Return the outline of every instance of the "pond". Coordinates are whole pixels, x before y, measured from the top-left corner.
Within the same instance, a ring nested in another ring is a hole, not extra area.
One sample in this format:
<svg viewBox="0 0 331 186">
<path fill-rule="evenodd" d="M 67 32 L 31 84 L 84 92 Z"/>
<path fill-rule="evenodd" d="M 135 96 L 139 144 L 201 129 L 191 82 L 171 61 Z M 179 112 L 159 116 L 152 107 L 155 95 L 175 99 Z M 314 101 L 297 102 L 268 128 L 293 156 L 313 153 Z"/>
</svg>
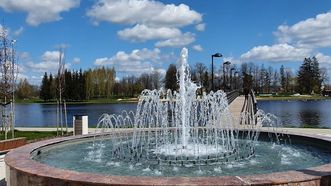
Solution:
<svg viewBox="0 0 331 186">
<path fill-rule="evenodd" d="M 16 104 L 15 126 L 24 127 L 56 127 L 56 111 L 57 107 L 56 104 Z M 99 118 L 103 113 L 114 114 L 120 114 L 123 110 L 132 111 L 136 110 L 136 103 L 123 103 L 119 104 L 67 104 L 67 110 L 68 126 L 71 127 L 72 125 L 73 116 L 76 115 L 84 114 L 88 115 L 89 122 L 89 126 L 95 126 Z"/>
<path fill-rule="evenodd" d="M 316 127 L 316 128 L 320 127 L 331 128 L 331 100 L 319 100 L 297 101 L 284 101 L 274 100 L 272 101 L 258 100 L 258 108 L 275 115 L 280 119 L 284 126 L 299 127 Z"/>
<path fill-rule="evenodd" d="M 331 100 L 298 101 L 270 101 L 258 100 L 258 108 L 262 109 L 266 112 L 272 113 L 279 117 L 279 118 L 285 126 L 306 127 L 324 127 L 331 128 Z M 16 104 L 16 126 L 33 127 L 56 127 L 56 105 L 50 104 Z M 122 103 L 118 104 L 73 104 L 67 105 L 68 117 L 68 125 L 72 127 L 72 121 L 73 115 L 80 114 L 88 114 L 89 120 L 89 126 L 95 126 L 99 117 L 104 113 L 113 114 L 120 114 L 124 110 L 130 111 L 131 110 L 136 110 L 136 103 Z"/>
</svg>

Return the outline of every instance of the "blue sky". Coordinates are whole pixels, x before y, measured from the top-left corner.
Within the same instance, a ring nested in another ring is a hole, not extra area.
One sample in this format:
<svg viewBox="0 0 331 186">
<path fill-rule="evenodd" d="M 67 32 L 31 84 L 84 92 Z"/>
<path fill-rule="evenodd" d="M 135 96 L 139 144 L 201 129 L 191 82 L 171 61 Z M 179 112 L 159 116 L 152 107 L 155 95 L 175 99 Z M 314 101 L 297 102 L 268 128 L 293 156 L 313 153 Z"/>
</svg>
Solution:
<svg viewBox="0 0 331 186">
<path fill-rule="evenodd" d="M 179 1 L 175 0 L 159 1 L 137 0 L 10 0 L 0 0 L 0 17 L 8 28 L 10 37 L 17 40 L 16 47 L 19 54 L 20 77 L 24 77 L 34 84 L 38 84 L 44 72 L 56 73 L 58 54 L 57 50 L 60 45 L 66 45 L 66 61 L 67 67 L 73 70 L 93 68 L 100 66 L 114 66 L 119 78 L 129 75 L 137 75 L 141 73 L 157 70 L 163 73 L 170 63 L 175 63 L 181 48 L 186 46 L 189 50 L 189 61 L 191 65 L 197 62 L 204 62 L 209 68 L 212 54 L 219 51 L 224 57 L 215 61 L 218 68 L 223 60 L 229 60 L 235 64 L 246 62 L 269 65 L 279 68 L 282 64 L 296 72 L 304 57 L 317 56 L 322 66 L 331 71 L 331 1 L 327 0 L 273 0 L 268 1 L 262 0 L 210 0 L 206 1 L 198 0 L 191 0 Z"/>
</svg>

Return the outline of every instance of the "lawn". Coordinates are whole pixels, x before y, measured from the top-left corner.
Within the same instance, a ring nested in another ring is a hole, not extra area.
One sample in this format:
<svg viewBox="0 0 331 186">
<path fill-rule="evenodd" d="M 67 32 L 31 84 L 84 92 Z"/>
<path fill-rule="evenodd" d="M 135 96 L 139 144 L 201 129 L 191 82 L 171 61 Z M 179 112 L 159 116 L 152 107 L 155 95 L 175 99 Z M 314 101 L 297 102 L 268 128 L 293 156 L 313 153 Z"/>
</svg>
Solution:
<svg viewBox="0 0 331 186">
<path fill-rule="evenodd" d="M 26 137 L 28 141 L 29 142 L 41 140 L 51 138 L 53 138 L 57 136 L 57 132 L 55 131 L 21 131 L 15 130 L 15 136 L 16 138 L 21 137 Z M 0 140 L 4 140 L 5 139 L 4 132 L 1 132 L 0 135 Z M 10 130 L 7 134 L 9 140 L 10 138 L 11 140 L 11 132 Z"/>
</svg>

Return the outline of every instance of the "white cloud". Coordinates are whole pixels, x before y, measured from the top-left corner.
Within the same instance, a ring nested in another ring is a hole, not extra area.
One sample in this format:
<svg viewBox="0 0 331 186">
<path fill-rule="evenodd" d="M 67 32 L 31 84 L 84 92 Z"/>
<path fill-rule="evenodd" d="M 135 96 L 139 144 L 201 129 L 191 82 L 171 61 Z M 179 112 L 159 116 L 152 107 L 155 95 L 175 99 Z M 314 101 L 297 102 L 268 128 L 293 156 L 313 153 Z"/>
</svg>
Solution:
<svg viewBox="0 0 331 186">
<path fill-rule="evenodd" d="M 19 59 L 20 59 L 24 61 L 30 60 L 30 54 L 27 52 L 19 52 L 18 55 L 19 55 Z"/>
<path fill-rule="evenodd" d="M 72 61 L 73 64 L 80 64 L 80 60 L 81 62 L 80 58 L 76 57 L 74 57 Z"/>
<path fill-rule="evenodd" d="M 319 52 L 315 55 L 315 56 L 319 62 L 320 66 L 321 67 L 325 69 L 329 76 L 331 73 L 331 56 L 325 55 Z"/>
<path fill-rule="evenodd" d="M 13 34 L 16 38 L 17 37 L 19 36 L 23 33 L 24 29 L 21 25 L 21 27 L 13 32 Z"/>
<path fill-rule="evenodd" d="M 176 28 L 166 27 L 151 27 L 144 25 L 137 24 L 137 25 L 132 28 L 127 28 L 123 30 L 118 31 L 118 35 L 123 39 L 128 40 L 142 42 L 147 40 L 158 39 L 167 39 L 180 36 L 181 35 L 181 31 L 180 30 Z"/>
<path fill-rule="evenodd" d="M 53 74 L 57 72 L 59 64 L 59 58 L 60 56 L 59 51 L 46 51 L 41 57 L 41 61 L 38 63 L 33 63 L 32 61 L 28 61 L 26 65 L 27 68 L 33 72 L 48 72 L 53 73 Z M 71 64 L 69 63 L 68 62 L 65 66 L 65 68 L 69 68 Z"/>
<path fill-rule="evenodd" d="M 68 11 L 72 8 L 77 7 L 79 6 L 80 2 L 80 0 L 58 0 L 54 1 L 48 0 L 1 0 L 0 3 L 0 7 L 2 7 L 5 11 L 10 12 L 26 12 L 27 14 L 26 22 L 30 25 L 35 26 L 40 25 L 38 24 L 49 22 L 61 20 L 62 18 L 60 15 L 61 12 Z"/>
<path fill-rule="evenodd" d="M 193 42 L 195 39 L 193 34 L 189 33 L 183 34 L 180 28 L 188 25 L 197 24 L 197 29 L 204 30 L 204 24 L 199 24 L 202 20 L 202 15 L 199 13 L 193 10 L 188 6 L 184 4 L 174 5 L 176 4 L 165 4 L 161 2 L 153 0 L 99 0 L 86 12 L 96 26 L 100 22 L 105 21 L 107 22 L 128 25 L 132 25 L 133 27 L 124 29 L 117 32 L 120 38 L 135 42 L 142 42 L 150 40 L 160 40 L 154 45 L 158 47 L 174 47 L 183 46 Z"/>
<path fill-rule="evenodd" d="M 291 61 L 300 61 L 307 57 L 311 51 L 310 49 L 298 48 L 296 48 L 290 45 L 286 44 L 277 44 L 269 46 L 267 45 L 262 46 L 258 46 L 253 48 L 247 52 L 241 55 L 241 59 L 244 61 L 262 61 L 270 62 Z"/>
<path fill-rule="evenodd" d="M 299 22 L 291 26 L 286 25 L 284 24 L 279 26 L 275 34 L 278 38 L 279 42 L 284 43 L 284 42 L 289 43 L 298 47 L 312 48 L 325 47 L 331 47 L 331 12 L 327 13 L 319 14 L 314 18 L 310 18 Z"/>
<path fill-rule="evenodd" d="M 190 44 L 194 42 L 195 40 L 195 35 L 193 33 L 187 32 L 177 37 L 168 39 L 163 41 L 160 41 L 156 42 L 155 46 L 158 47 L 182 47 Z"/>
<path fill-rule="evenodd" d="M 232 63 L 230 64 L 241 64 L 241 61 L 238 59 L 231 56 L 229 57 L 223 57 L 223 61 L 225 62 L 228 61 Z"/>
<path fill-rule="evenodd" d="M 331 56 L 325 55 L 319 52 L 319 54 L 318 52 L 315 56 L 321 65 L 325 66 L 327 65 L 331 65 Z"/>
<path fill-rule="evenodd" d="M 164 26 L 173 27 L 184 26 L 200 22 L 202 19 L 202 15 L 195 11 L 190 9 L 190 7 L 184 4 L 181 4 L 177 6 L 173 4 L 164 4 L 160 2 L 156 1 L 144 0 L 99 0 L 91 9 L 87 11 L 87 15 L 97 24 L 102 21 L 106 21 L 114 23 L 129 24 L 133 25 L 136 24 L 143 24 L 151 26 Z"/>
<path fill-rule="evenodd" d="M 200 52 L 204 50 L 203 49 L 201 45 L 194 45 L 192 48 L 195 50 Z"/>
<path fill-rule="evenodd" d="M 162 55 L 160 50 L 156 48 L 152 50 L 150 50 L 145 48 L 143 49 L 137 49 L 130 52 L 132 53 L 127 53 L 123 51 L 121 51 L 117 52 L 114 56 L 110 57 L 99 58 L 95 60 L 94 64 L 98 66 L 107 65 L 114 66 L 116 72 L 123 73 L 135 74 L 135 75 L 156 70 L 160 72 L 165 71 L 158 67 L 162 64 L 161 63 L 170 59 L 170 57 L 165 55 Z"/>
<path fill-rule="evenodd" d="M 198 24 L 195 26 L 196 30 L 200 31 L 204 31 L 205 29 L 205 24 L 203 23 L 199 23 L 201 24 Z"/>
</svg>

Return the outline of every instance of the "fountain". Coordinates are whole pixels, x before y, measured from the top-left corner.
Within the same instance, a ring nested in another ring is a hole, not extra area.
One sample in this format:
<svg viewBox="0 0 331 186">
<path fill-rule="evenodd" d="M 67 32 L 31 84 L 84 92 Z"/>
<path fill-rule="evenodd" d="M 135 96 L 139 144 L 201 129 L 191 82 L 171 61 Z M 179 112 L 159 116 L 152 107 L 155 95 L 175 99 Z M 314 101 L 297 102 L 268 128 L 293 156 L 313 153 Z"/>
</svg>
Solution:
<svg viewBox="0 0 331 186">
<path fill-rule="evenodd" d="M 35 184 L 46 185 L 60 184 L 64 185 L 73 184 L 101 185 L 105 184 L 148 185 L 188 185 L 192 184 L 205 185 L 215 184 L 220 185 L 241 185 L 254 184 L 281 185 L 286 183 L 311 185 L 315 184 L 326 185 L 331 183 L 330 165 L 331 140 L 319 137 L 287 133 L 273 129 L 278 124 L 275 116 L 258 111 L 253 118 L 248 118 L 244 112 L 241 119 L 253 119 L 256 123 L 248 125 L 241 124 L 232 117 L 229 111 L 226 95 L 223 91 L 212 92 L 208 94 L 196 95 L 199 86 L 191 81 L 188 63 L 188 51 L 184 48 L 181 53 L 178 65 L 179 93 L 168 90 L 145 90 L 141 93 L 136 112 L 124 111 L 121 115 L 103 114 L 98 122 L 95 134 L 54 139 L 31 144 L 9 152 L 5 159 L 7 165 L 9 185 L 26 185 L 34 180 Z M 265 127 L 271 128 L 266 131 Z M 288 171 L 282 173 L 278 171 Z"/>
<path fill-rule="evenodd" d="M 234 122 L 229 111 L 226 95 L 223 91 L 212 92 L 208 94 L 197 96 L 196 92 L 199 87 L 191 81 L 189 67 L 187 61 L 188 55 L 188 51 L 185 47 L 180 54 L 178 71 L 179 87 L 179 92 L 173 92 L 170 90 L 144 90 L 141 95 L 138 104 L 135 116 L 131 117 L 127 114 L 118 116 L 105 114 L 100 118 L 97 127 L 97 133 L 101 132 L 105 134 L 114 133 L 117 137 L 111 139 L 113 145 L 109 151 L 114 161 L 124 161 L 132 165 L 144 161 L 151 165 L 165 164 L 174 166 L 191 164 L 198 165 L 204 165 L 222 163 L 249 158 L 255 154 L 254 146 L 259 134 L 260 123 L 251 126 L 249 132 L 242 132 L 239 134 L 239 126 L 235 126 Z M 127 136 L 117 129 L 125 126 L 133 129 L 133 136 Z"/>
</svg>

